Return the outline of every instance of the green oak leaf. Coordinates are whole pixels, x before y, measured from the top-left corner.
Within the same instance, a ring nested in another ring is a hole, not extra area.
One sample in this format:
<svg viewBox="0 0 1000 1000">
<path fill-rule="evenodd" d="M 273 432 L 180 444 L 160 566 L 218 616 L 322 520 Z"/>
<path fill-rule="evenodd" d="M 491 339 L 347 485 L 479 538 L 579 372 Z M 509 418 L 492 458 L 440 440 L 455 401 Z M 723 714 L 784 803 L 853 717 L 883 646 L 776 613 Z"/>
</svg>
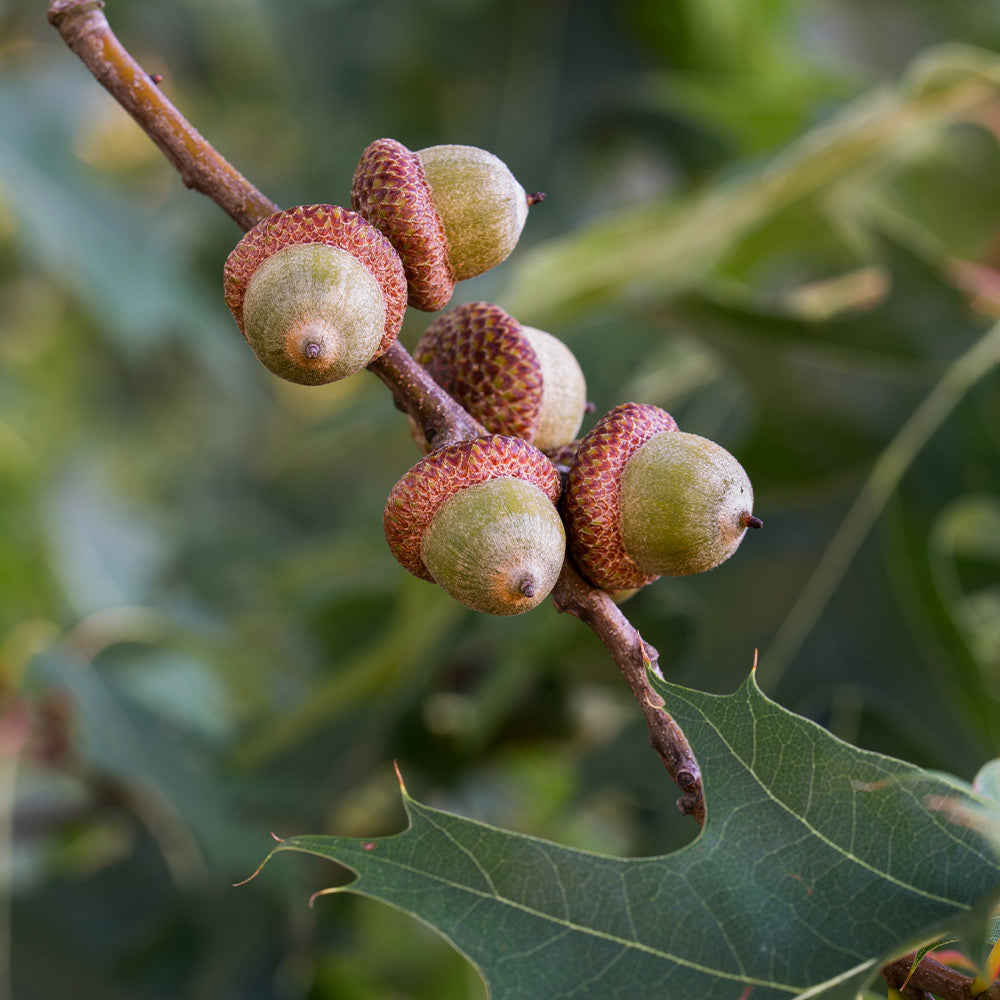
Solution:
<svg viewBox="0 0 1000 1000">
<path fill-rule="evenodd" d="M 286 838 L 275 851 L 298 850 L 334 860 L 354 871 L 357 879 L 338 890 L 370 896 L 411 914 L 439 931 L 482 972 L 493 1000 L 549 1000 L 555 998 L 727 1000 L 805 997 L 854 1000 L 887 960 L 946 932 L 983 921 L 1000 893 L 996 813 L 965 784 L 887 757 L 856 749 L 764 697 L 752 675 L 734 694 L 719 696 L 653 681 L 696 752 L 702 770 L 708 820 L 693 843 L 667 856 L 622 859 L 576 850 L 429 808 L 403 793 L 410 826 L 402 833 L 371 841 L 323 836 Z"/>
</svg>

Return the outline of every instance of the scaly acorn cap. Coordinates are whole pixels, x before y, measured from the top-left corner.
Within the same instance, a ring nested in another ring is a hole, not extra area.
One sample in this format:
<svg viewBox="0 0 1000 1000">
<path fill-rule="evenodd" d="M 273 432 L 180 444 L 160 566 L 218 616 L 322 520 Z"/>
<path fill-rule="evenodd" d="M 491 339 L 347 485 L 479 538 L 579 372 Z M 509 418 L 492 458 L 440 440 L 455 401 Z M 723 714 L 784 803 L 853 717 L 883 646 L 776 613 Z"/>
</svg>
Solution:
<svg viewBox="0 0 1000 1000">
<path fill-rule="evenodd" d="M 586 384 L 580 365 L 566 345 L 547 332 L 523 326 L 497 305 L 473 301 L 442 314 L 430 324 L 414 350 L 415 359 L 427 368 L 433 379 L 491 433 L 520 437 L 542 450 L 558 448 L 573 440 L 580 427 L 586 407 Z"/>
<path fill-rule="evenodd" d="M 248 231 L 227 259 L 224 270 L 224 296 L 240 330 L 262 363 L 278 376 L 303 384 L 323 384 L 356 372 L 387 351 L 399 334 L 406 302 L 406 280 L 400 260 L 387 239 L 355 212 L 333 205 L 309 205 L 276 212 Z"/>
<path fill-rule="evenodd" d="M 362 154 L 352 181 L 352 206 L 386 235 L 402 258 L 409 285 L 409 304 L 424 311 L 437 311 L 449 303 L 455 282 L 479 275 L 507 258 L 517 243 L 530 205 L 545 196 L 527 194 L 503 162 L 491 153 L 473 146 L 439 145 L 414 152 L 396 140 L 385 138 L 373 141 Z"/>
<path fill-rule="evenodd" d="M 568 549 L 580 571 L 598 588 L 610 591 L 627 590 L 644 586 L 658 576 L 641 570 L 626 553 L 621 538 L 621 508 L 620 485 L 622 473 L 633 454 L 654 435 L 677 431 L 677 424 L 669 414 L 654 405 L 631 403 L 619 404 L 602 417 L 580 441 L 568 475 L 562 506 Z"/>
<path fill-rule="evenodd" d="M 395 558 L 414 576 L 437 583 L 455 598 L 475 610 L 498 615 L 518 614 L 535 607 L 549 594 L 561 570 L 565 549 L 564 528 L 554 505 L 560 490 L 559 474 L 540 451 L 519 438 L 491 435 L 439 449 L 418 462 L 394 486 L 385 505 L 384 524 L 386 539 Z"/>
<path fill-rule="evenodd" d="M 583 438 L 568 476 L 563 505 L 569 548 L 581 571 L 598 587 L 612 592 L 643 586 L 660 576 L 699 573 L 717 566 L 734 552 L 749 527 L 760 527 L 762 522 L 752 514 L 753 492 L 745 470 L 727 450 L 705 438 L 678 430 L 673 418 L 655 406 L 627 403 L 613 409 Z"/>
</svg>

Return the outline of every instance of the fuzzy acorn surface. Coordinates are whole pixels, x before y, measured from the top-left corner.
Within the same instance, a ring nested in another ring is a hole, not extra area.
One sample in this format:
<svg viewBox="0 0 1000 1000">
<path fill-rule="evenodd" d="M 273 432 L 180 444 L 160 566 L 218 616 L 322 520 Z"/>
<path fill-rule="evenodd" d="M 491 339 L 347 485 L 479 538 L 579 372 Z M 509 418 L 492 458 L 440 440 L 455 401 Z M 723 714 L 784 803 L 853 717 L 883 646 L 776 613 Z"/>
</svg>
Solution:
<svg viewBox="0 0 1000 1000">
<path fill-rule="evenodd" d="M 585 378 L 578 362 L 567 346 L 546 331 L 522 325 L 499 306 L 486 302 L 470 302 L 442 314 L 429 325 L 414 350 L 414 358 L 428 370 L 434 380 L 490 432 L 523 438 L 543 450 L 558 448 L 573 440 L 579 430 L 587 406 Z"/>
<path fill-rule="evenodd" d="M 563 525 L 552 502 L 539 488 L 520 479 L 503 477 L 463 489 L 444 502 L 425 531 L 421 546 L 421 556 L 433 579 L 451 595 L 475 610 L 497 615 L 519 614 L 536 606 L 552 590 L 564 558 L 565 540 Z"/>
<path fill-rule="evenodd" d="M 439 449 L 422 459 L 393 488 L 385 505 L 384 524 L 386 539 L 395 558 L 414 575 L 437 583 L 448 593 L 474 610 L 497 615 L 515 615 L 535 608 L 550 593 L 561 569 L 565 551 L 565 532 L 554 504 L 561 490 L 558 472 L 540 451 L 521 439 L 493 435 Z"/>
<path fill-rule="evenodd" d="M 753 518 L 753 489 L 747 473 L 731 453 L 713 441 L 694 434 L 678 431 L 657 434 L 636 451 L 625 467 L 621 482 L 621 539 L 626 552 L 639 569 L 650 574 L 676 576 L 700 573 L 713 568 L 732 556 L 750 526 L 759 526 L 759 519 Z"/>
<path fill-rule="evenodd" d="M 505 260 L 516 246 L 528 215 L 529 201 L 526 191 L 503 162 L 492 153 L 476 147 L 446 144 L 426 148 L 417 152 L 437 212 L 442 221 L 452 272 L 457 282 L 483 273 Z"/>
</svg>

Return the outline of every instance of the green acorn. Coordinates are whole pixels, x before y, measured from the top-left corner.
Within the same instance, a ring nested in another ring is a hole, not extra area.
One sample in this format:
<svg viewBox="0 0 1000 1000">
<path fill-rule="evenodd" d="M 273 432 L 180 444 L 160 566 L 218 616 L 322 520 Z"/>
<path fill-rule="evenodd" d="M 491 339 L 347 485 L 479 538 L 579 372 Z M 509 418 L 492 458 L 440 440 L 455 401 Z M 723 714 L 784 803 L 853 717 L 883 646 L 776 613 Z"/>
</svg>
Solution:
<svg viewBox="0 0 1000 1000">
<path fill-rule="evenodd" d="M 529 206 L 545 196 L 528 195 L 503 162 L 491 153 L 476 147 L 457 145 L 438 145 L 414 152 L 396 140 L 383 138 L 373 142 L 363 151 L 352 182 L 352 207 L 388 236 L 402 259 L 409 285 L 409 303 L 420 310 L 435 311 L 444 307 L 450 300 L 455 282 L 480 275 L 505 259 L 513 250 L 523 229 Z"/>
<path fill-rule="evenodd" d="M 415 576 L 438 583 L 444 590 L 473 610 L 498 615 L 514 615 L 533 609 L 551 592 L 562 567 L 565 550 L 565 533 L 555 505 L 561 487 L 558 472 L 541 452 L 521 439 L 491 435 L 439 449 L 422 459 L 392 488 L 385 507 L 384 526 L 387 541 L 396 559 Z"/>
<path fill-rule="evenodd" d="M 406 282 L 401 262 L 386 238 L 355 212 L 331 205 L 310 205 L 277 212 L 248 231 L 228 257 L 224 271 L 224 296 L 239 328 L 261 362 L 272 372 L 292 382 L 310 385 L 328 383 L 359 371 L 388 350 L 399 334 L 406 302 Z"/>
<path fill-rule="evenodd" d="M 763 525 L 753 514 L 753 490 L 745 470 L 727 450 L 705 438 L 678 430 L 673 417 L 653 405 L 626 403 L 611 410 L 581 441 L 568 476 L 563 505 L 569 551 L 583 574 L 597 587 L 614 592 L 642 586 L 664 575 L 677 576 L 704 572 L 730 558 L 748 529 Z"/>
</svg>

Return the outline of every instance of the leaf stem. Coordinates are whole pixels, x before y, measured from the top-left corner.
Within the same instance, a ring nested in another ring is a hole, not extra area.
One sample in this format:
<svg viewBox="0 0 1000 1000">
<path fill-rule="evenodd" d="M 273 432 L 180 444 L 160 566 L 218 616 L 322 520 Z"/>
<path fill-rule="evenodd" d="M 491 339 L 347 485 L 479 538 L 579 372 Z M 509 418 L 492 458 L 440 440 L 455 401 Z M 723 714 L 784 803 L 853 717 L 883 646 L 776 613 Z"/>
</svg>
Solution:
<svg viewBox="0 0 1000 1000">
<path fill-rule="evenodd" d="M 214 149 L 163 94 L 159 86 L 115 37 L 104 14 L 104 0 L 51 0 L 47 18 L 92 74 L 145 131 L 181 175 L 185 185 L 206 194 L 245 230 L 279 209 Z M 607 595 L 590 587 L 567 561 L 552 596 L 557 609 L 576 616 L 592 628 L 617 662 L 641 708 L 650 733 L 650 742 L 684 794 L 678 803 L 682 811 L 705 823 L 700 772 L 684 734 L 663 709 L 662 701 L 648 683 L 647 670 L 656 668 L 657 655 Z M 434 448 L 479 436 L 485 430 L 432 379 L 398 342 L 368 368 L 392 390 L 397 407 L 417 421 Z"/>
</svg>

